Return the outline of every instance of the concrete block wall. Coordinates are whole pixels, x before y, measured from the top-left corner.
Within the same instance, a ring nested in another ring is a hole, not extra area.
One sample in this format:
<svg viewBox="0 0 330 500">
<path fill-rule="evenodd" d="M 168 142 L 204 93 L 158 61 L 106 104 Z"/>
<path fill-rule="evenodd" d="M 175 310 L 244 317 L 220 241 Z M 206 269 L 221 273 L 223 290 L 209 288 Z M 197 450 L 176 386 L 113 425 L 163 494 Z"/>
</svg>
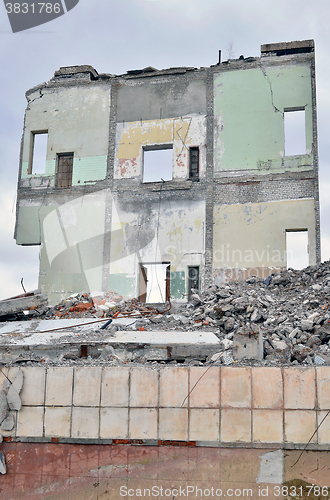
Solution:
<svg viewBox="0 0 330 500">
<path fill-rule="evenodd" d="M 317 428 L 330 409 L 330 367 L 287 368 L 273 367 L 170 367 L 156 368 L 123 366 L 119 367 L 23 367 L 24 379 L 21 395 L 23 408 L 16 414 L 16 425 L 12 432 L 3 432 L 6 438 L 21 441 L 48 441 L 59 439 L 65 442 L 79 442 L 161 444 L 168 442 L 179 442 L 204 446 L 225 446 L 302 448 L 311 439 L 310 448 L 315 449 L 325 449 L 330 443 L 330 416 Z M 2 369 L 0 384 L 6 376 L 14 379 L 17 368 Z"/>
</svg>

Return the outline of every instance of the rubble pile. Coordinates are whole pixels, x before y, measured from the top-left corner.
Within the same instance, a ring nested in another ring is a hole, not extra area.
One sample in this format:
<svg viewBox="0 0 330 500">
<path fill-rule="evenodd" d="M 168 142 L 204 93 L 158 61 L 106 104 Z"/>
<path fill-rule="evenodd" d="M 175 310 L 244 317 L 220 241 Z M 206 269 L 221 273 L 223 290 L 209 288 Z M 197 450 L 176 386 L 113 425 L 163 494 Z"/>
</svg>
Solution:
<svg viewBox="0 0 330 500">
<path fill-rule="evenodd" d="M 280 273 L 275 273 L 265 279 L 252 276 L 244 281 L 234 281 L 212 286 L 202 292 L 194 290 L 190 302 L 170 304 L 142 304 L 136 299 L 126 300 L 120 295 L 112 291 L 105 293 L 80 293 L 61 301 L 57 306 L 35 309 L 32 313 L 42 318 L 82 318 L 89 317 L 103 320 L 110 319 L 131 318 L 131 322 L 116 326 L 116 329 L 144 331 L 145 330 L 173 330 L 189 332 L 200 329 L 213 332 L 221 340 L 220 345 L 226 356 L 219 357 L 211 356 L 209 360 L 231 364 L 235 358 L 235 339 L 242 338 L 259 340 L 263 354 L 263 363 L 330 364 L 330 311 L 330 260 L 323 263 L 300 270 L 289 269 Z M 110 329 L 114 327 L 110 322 L 104 326 Z M 245 363 L 243 358 L 239 363 Z"/>
</svg>

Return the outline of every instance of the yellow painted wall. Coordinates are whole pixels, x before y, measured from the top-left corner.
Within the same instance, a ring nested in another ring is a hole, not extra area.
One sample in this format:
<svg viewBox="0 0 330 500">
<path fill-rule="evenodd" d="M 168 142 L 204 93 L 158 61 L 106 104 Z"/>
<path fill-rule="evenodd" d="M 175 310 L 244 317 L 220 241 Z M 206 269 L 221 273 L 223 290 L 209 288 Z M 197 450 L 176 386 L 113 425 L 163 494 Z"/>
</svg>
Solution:
<svg viewBox="0 0 330 500">
<path fill-rule="evenodd" d="M 140 121 L 117 124 L 116 143 L 116 154 L 114 175 L 115 179 L 143 177 L 143 147 L 157 145 L 173 145 L 173 179 L 184 179 L 188 177 L 189 167 L 189 155 L 188 148 L 191 146 L 200 146 L 200 175 L 202 178 L 205 174 L 205 161 L 206 153 L 205 149 L 206 135 L 206 120 L 205 116 L 188 116 L 181 118 Z"/>
<path fill-rule="evenodd" d="M 300 200 L 289 200 L 261 203 L 253 203 L 229 205 L 217 205 L 214 209 L 214 240 L 213 263 L 214 269 L 229 268 L 277 267 L 286 267 L 286 230 L 307 229 L 309 240 L 309 262 L 311 266 L 316 263 L 314 199 L 302 199 Z"/>
</svg>

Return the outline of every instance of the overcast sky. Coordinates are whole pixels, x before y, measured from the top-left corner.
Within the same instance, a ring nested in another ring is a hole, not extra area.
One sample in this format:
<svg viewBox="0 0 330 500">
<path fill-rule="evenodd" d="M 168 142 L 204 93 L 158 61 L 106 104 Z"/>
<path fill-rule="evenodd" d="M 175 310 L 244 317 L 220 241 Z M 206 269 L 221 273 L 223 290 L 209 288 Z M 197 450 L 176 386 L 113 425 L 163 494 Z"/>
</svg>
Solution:
<svg viewBox="0 0 330 500">
<path fill-rule="evenodd" d="M 330 4 L 328 0 L 261 0 L 80 0 L 77 6 L 63 16 L 37 28 L 13 34 L 4 7 L 0 3 L 0 90 L 0 136 L 1 140 L 0 159 L 0 300 L 21 293 L 20 279 L 24 278 L 25 287 L 28 291 L 37 288 L 39 247 L 17 247 L 13 238 L 15 216 L 15 200 L 21 135 L 26 104 L 25 91 L 38 84 L 49 80 L 60 66 L 91 64 L 98 72 L 121 74 L 129 70 L 152 66 L 158 69 L 177 66 L 209 66 L 218 62 L 218 50 L 222 49 L 223 59 L 227 59 L 229 48 L 233 47 L 234 57 L 260 56 L 260 44 L 314 38 L 316 46 L 316 63 L 321 209 L 322 260 L 330 259 L 330 227 L 328 220 L 330 213 L 330 145 L 329 141 L 330 101 L 330 66 L 328 62 Z"/>
</svg>

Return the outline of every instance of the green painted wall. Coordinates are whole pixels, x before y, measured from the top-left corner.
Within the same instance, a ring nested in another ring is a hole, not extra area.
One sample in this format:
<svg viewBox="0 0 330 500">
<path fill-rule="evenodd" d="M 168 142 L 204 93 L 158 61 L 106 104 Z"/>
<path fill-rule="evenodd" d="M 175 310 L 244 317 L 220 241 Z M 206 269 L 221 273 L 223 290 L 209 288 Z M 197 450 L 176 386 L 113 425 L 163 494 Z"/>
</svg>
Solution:
<svg viewBox="0 0 330 500">
<path fill-rule="evenodd" d="M 185 276 L 185 272 L 183 271 L 174 271 L 172 272 L 171 273 L 171 287 L 170 292 L 171 298 L 177 299 L 178 298 L 184 299 L 185 297 L 186 291 Z"/>
<path fill-rule="evenodd" d="M 107 165 L 107 154 L 102 156 L 84 157 L 74 157 L 73 168 L 73 172 L 72 185 L 83 185 L 86 183 L 104 179 L 106 175 Z"/>
<path fill-rule="evenodd" d="M 261 203 L 253 203 L 229 205 L 215 205 L 214 210 L 214 238 L 213 263 L 214 269 L 227 268 L 278 267 L 286 267 L 286 230 L 297 230 L 307 229 L 309 238 L 309 260 L 311 265 L 316 264 L 315 233 L 314 200 L 310 199 L 291 200 Z"/>
<path fill-rule="evenodd" d="M 312 147 L 312 132 L 311 79 L 309 66 L 292 66 L 286 67 L 272 67 L 223 72 L 215 76 L 214 82 L 215 90 L 214 104 L 215 124 L 215 171 L 242 169 L 277 170 L 283 170 L 281 159 L 284 155 L 284 110 L 288 108 L 305 107 L 306 133 L 306 151 L 310 155 Z M 299 166 L 286 162 L 284 170 L 300 170 Z M 312 165 L 312 158 L 307 156 L 308 160 L 304 159 L 304 164 Z M 271 160 L 265 167 L 262 162 L 267 162 Z"/>
<path fill-rule="evenodd" d="M 119 273 L 117 274 L 110 274 L 109 279 L 109 290 L 112 290 L 118 293 L 124 297 L 128 297 L 132 298 L 136 296 L 135 284 L 136 282 L 135 277 L 130 276 L 126 273 Z"/>
</svg>

